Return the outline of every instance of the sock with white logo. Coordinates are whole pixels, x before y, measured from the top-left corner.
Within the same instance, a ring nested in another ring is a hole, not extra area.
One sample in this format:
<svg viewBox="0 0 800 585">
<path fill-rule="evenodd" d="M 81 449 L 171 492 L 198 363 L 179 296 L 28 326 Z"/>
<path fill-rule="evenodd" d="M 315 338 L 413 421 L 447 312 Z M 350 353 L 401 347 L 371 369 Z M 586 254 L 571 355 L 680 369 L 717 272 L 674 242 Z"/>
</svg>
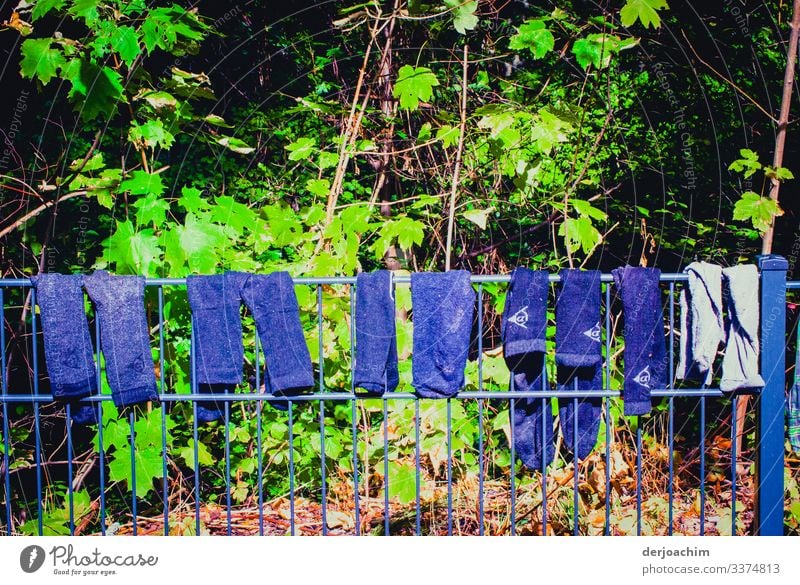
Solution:
<svg viewBox="0 0 800 585">
<path fill-rule="evenodd" d="M 504 346 L 504 357 L 513 377 L 512 390 L 529 392 L 540 391 L 546 386 L 543 364 L 546 347 L 547 303 L 549 287 L 547 272 L 518 267 L 512 273 L 502 318 L 501 333 Z M 509 411 L 514 423 L 513 440 L 516 456 L 530 469 L 540 470 L 551 462 L 554 456 L 553 419 L 550 400 L 530 397 L 515 399 L 510 406 Z M 543 462 L 543 444 L 546 445 Z"/>
<path fill-rule="evenodd" d="M 45 359 L 52 394 L 57 401 L 72 401 L 97 393 L 97 381 L 92 342 L 84 309 L 83 275 L 65 275 L 53 273 L 43 273 L 30 278 L 36 290 L 36 300 L 39 307 L 43 333 Z M 73 422 L 77 424 L 97 423 L 96 406 L 74 404 L 71 410 Z"/>
<path fill-rule="evenodd" d="M 149 340 L 149 333 L 144 304 L 144 276 L 113 276 L 103 270 L 99 270 L 84 278 L 85 289 L 95 305 L 100 323 L 101 346 L 105 360 L 106 375 L 115 405 L 120 408 L 158 399 L 154 367 Z"/>
<path fill-rule="evenodd" d="M 625 416 L 641 415 L 649 413 L 651 409 L 651 389 L 665 387 L 667 369 L 663 317 L 663 312 L 659 282 L 661 273 L 659 269 L 627 266 L 612 271 L 614 281 L 623 305 L 624 327 L 624 387 L 623 391 L 624 411 Z"/>
<path fill-rule="evenodd" d="M 586 271 L 574 269 L 566 269 L 559 272 L 561 282 L 557 290 L 556 307 L 556 358 L 558 391 L 579 391 L 602 390 L 602 363 L 600 314 L 601 296 L 601 273 L 597 271 Z M 590 453 L 596 442 L 602 407 L 602 399 L 585 397 L 576 399 L 559 398 L 560 425 L 566 446 L 582 460 Z M 574 426 L 575 416 L 578 424 L 578 442 L 576 450 Z"/>
</svg>

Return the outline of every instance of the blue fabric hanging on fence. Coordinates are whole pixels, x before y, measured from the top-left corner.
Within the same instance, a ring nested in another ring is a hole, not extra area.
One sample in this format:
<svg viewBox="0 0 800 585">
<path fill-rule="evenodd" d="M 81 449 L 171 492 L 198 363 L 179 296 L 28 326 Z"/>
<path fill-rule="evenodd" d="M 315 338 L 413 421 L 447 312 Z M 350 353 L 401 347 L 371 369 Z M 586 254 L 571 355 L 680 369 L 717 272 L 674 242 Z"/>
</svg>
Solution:
<svg viewBox="0 0 800 585">
<path fill-rule="evenodd" d="M 106 374 L 115 405 L 120 408 L 158 399 L 154 367 L 149 340 L 149 334 L 144 305 L 144 294 L 145 278 L 138 276 L 113 276 L 102 269 L 84 278 L 85 288 L 95 305 L 100 322 L 101 346 L 105 360 Z"/>
<path fill-rule="evenodd" d="M 454 270 L 442 273 L 421 272 L 411 274 L 411 284 L 413 319 L 413 349 L 412 368 L 413 384 L 418 395 L 425 398 L 446 398 L 454 395 L 464 386 L 464 372 L 469 350 L 476 296 L 471 284 L 469 271 Z"/>
<path fill-rule="evenodd" d="M 187 277 L 187 294 L 192 312 L 195 331 L 196 372 L 199 393 L 223 393 L 241 383 L 243 370 L 243 349 L 241 316 L 240 312 L 242 288 L 249 274 L 237 272 L 228 272 L 215 275 L 191 275 Z M 202 401 L 197 404 L 199 422 L 208 422 L 219 419 L 222 415 L 222 406 L 215 401 Z"/>
<path fill-rule="evenodd" d="M 540 391 L 546 388 L 546 375 L 544 369 L 544 359 L 546 348 L 547 303 L 549 288 L 548 273 L 544 271 L 535 271 L 520 266 L 512 272 L 501 324 L 501 336 L 503 341 L 505 361 L 511 372 L 511 391 Z M 550 464 L 554 458 L 553 417 L 549 399 L 531 398 L 519 398 L 512 401 L 509 411 L 513 421 L 513 442 L 516 455 L 529 469 L 539 470 Z"/>
<path fill-rule="evenodd" d="M 283 271 L 269 274 L 249 275 L 242 289 L 242 298 L 253 315 L 264 352 L 266 365 L 265 374 L 265 388 L 274 395 L 295 395 L 308 389 L 314 385 L 313 369 L 299 314 L 299 307 L 292 279 L 288 273 Z M 287 401 L 271 401 L 270 405 L 284 411 L 288 406 Z M 322 356 L 320 356 L 320 367 L 322 367 Z"/>
<path fill-rule="evenodd" d="M 97 393 L 97 381 L 92 342 L 84 308 L 83 275 L 65 275 L 53 273 L 44 273 L 30 278 L 36 290 L 36 300 L 39 307 L 43 333 L 45 359 L 52 393 L 55 399 L 64 402 L 72 402 Z M 96 406 L 74 404 L 71 408 L 72 421 L 78 424 L 96 423 L 98 418 Z"/>
<path fill-rule="evenodd" d="M 794 376 L 794 382 L 789 391 L 788 408 L 788 433 L 790 445 L 794 452 L 800 453 L 800 326 L 798 324 L 796 340 L 796 350 Z"/>
<path fill-rule="evenodd" d="M 651 409 L 651 389 L 662 388 L 666 385 L 666 351 L 664 335 L 663 310 L 659 283 L 661 273 L 659 269 L 627 266 L 612 271 L 614 281 L 622 301 L 624 318 L 624 414 L 628 416 L 648 414 Z"/>
<path fill-rule="evenodd" d="M 601 273 L 597 271 L 586 271 L 574 269 L 566 269 L 559 272 L 561 282 L 558 288 L 556 303 L 556 346 L 557 386 L 559 391 L 581 391 L 602 390 L 602 356 L 600 316 L 601 296 Z M 560 425 L 565 444 L 580 459 L 587 457 L 596 444 L 599 429 L 602 398 L 559 398 Z M 574 422 L 577 417 L 577 446 L 575 440 Z"/>
<path fill-rule="evenodd" d="M 395 304 L 391 271 L 380 270 L 370 273 L 358 273 L 356 281 L 355 320 L 355 364 L 353 374 L 355 388 L 363 388 L 370 395 L 380 396 L 385 392 L 394 392 L 399 382 L 397 346 L 396 341 Z"/>
<path fill-rule="evenodd" d="M 759 372 L 759 355 L 760 351 L 759 328 L 759 275 L 756 265 L 738 265 L 724 268 L 722 272 L 726 286 L 725 304 L 728 317 L 726 324 L 726 346 L 722 364 L 722 373 L 719 388 L 726 393 L 744 389 L 763 388 L 764 381 Z"/>
</svg>

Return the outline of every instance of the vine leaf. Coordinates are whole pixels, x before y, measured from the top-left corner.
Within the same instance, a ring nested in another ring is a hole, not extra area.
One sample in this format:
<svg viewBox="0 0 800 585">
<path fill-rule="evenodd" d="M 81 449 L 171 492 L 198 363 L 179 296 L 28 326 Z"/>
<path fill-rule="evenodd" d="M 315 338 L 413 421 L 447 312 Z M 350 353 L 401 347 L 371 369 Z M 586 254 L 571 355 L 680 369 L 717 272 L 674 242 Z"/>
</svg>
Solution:
<svg viewBox="0 0 800 585">
<path fill-rule="evenodd" d="M 763 197 L 752 191 L 748 191 L 743 193 L 740 199 L 734 204 L 733 220 L 750 220 L 754 228 L 763 233 L 767 231 L 772 223 L 773 217 L 779 217 L 784 213 L 776 201 L 769 198 Z"/>
<path fill-rule="evenodd" d="M 32 79 L 36 77 L 45 85 L 55 76 L 58 69 L 62 68 L 67 64 L 61 50 L 57 48 L 52 48 L 53 39 L 48 37 L 39 39 L 26 39 L 21 46 L 21 53 L 23 58 L 21 62 L 21 73 L 23 77 Z"/>
<path fill-rule="evenodd" d="M 528 20 L 520 26 L 517 33 L 510 38 L 509 48 L 513 50 L 517 50 L 528 49 L 533 55 L 534 59 L 541 59 L 549 52 L 553 50 L 555 40 L 553 35 L 546 27 L 542 19 Z"/>
<path fill-rule="evenodd" d="M 647 28 L 651 27 L 656 28 L 660 28 L 661 20 L 657 10 L 669 8 L 666 0 L 627 0 L 620 12 L 621 21 L 624 27 L 630 27 L 638 20 Z"/>
<path fill-rule="evenodd" d="M 439 82 L 434 73 L 428 67 L 414 67 L 409 65 L 405 65 L 399 70 L 398 77 L 393 92 L 394 97 L 400 99 L 400 108 L 408 110 L 416 110 L 419 106 L 419 101 L 426 102 L 432 98 L 434 86 L 438 86 Z"/>
</svg>

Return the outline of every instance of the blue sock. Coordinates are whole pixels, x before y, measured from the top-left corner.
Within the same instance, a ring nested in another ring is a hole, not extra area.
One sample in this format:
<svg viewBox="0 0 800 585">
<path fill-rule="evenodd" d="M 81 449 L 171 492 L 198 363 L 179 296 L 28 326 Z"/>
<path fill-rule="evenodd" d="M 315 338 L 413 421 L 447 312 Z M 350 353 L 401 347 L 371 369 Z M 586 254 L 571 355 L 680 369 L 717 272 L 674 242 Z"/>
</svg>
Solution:
<svg viewBox="0 0 800 585">
<path fill-rule="evenodd" d="M 600 318 L 601 272 L 567 269 L 560 272 L 561 280 L 556 299 L 556 356 L 558 389 L 562 391 L 573 390 L 577 383 L 578 390 L 602 390 L 602 355 Z M 573 442 L 574 436 L 573 422 L 577 416 L 578 426 L 577 458 L 584 459 L 590 453 L 596 442 L 602 404 L 602 399 L 582 398 L 578 400 L 578 411 L 576 415 L 574 399 L 559 399 L 560 423 L 566 446 L 575 453 Z"/>
<path fill-rule="evenodd" d="M 447 398 L 457 393 L 464 386 L 464 371 L 468 355 L 475 303 L 475 293 L 471 285 L 469 271 L 458 270 L 441 273 L 412 273 L 411 278 L 413 334 L 413 349 L 412 368 L 413 384 L 418 395 L 424 398 Z"/>
<path fill-rule="evenodd" d="M 187 277 L 187 292 L 192 312 L 196 353 L 196 370 L 199 393 L 222 393 L 226 388 L 232 391 L 242 380 L 243 358 L 242 326 L 240 313 L 242 288 L 247 277 L 247 273 L 228 272 L 217 275 Z M 214 401 L 198 402 L 198 419 L 205 423 L 222 417 L 222 406 Z"/>
<path fill-rule="evenodd" d="M 513 377 L 512 391 L 539 391 L 543 389 L 543 366 L 546 347 L 547 303 L 549 288 L 547 272 L 518 267 L 512 273 L 502 318 L 501 332 L 504 348 L 504 357 Z M 542 452 L 543 436 L 547 446 L 544 465 L 551 463 L 554 456 L 552 408 L 549 399 L 524 398 L 513 400 L 509 410 L 514 422 L 514 446 L 517 457 L 530 469 L 542 470 Z"/>
<path fill-rule="evenodd" d="M 577 398 L 578 449 L 576 454 L 574 421 L 575 413 L 575 399 L 565 398 L 559 398 L 559 405 L 560 426 L 566 447 L 575 454 L 579 460 L 585 459 L 591 452 L 596 444 L 599 430 L 602 407 L 602 398 Z M 598 365 L 574 368 L 560 366 L 557 370 L 558 381 L 557 390 L 562 391 L 575 390 L 576 382 L 578 391 L 602 390 L 603 381 L 602 364 Z"/>
<path fill-rule="evenodd" d="M 77 400 L 97 393 L 97 381 L 92 342 L 84 309 L 83 276 L 45 273 L 30 277 L 36 291 L 36 299 L 40 309 L 46 365 L 52 393 L 56 400 L 73 403 L 71 409 L 72 420 L 77 424 L 97 423 L 97 406 L 77 404 Z"/>
<path fill-rule="evenodd" d="M 275 272 L 267 275 L 250 275 L 242 289 L 242 298 L 253 315 L 264 352 L 266 365 L 265 384 L 273 395 L 295 395 L 306 390 L 314 385 L 313 369 L 309 351 L 305 340 L 299 313 L 299 307 L 292 279 L 287 272 Z M 271 401 L 272 406 L 279 409 L 287 409 L 287 401 Z"/>
<path fill-rule="evenodd" d="M 381 396 L 385 391 L 394 392 L 399 382 L 397 349 L 396 342 L 395 305 L 391 271 L 381 270 L 371 273 L 361 273 L 357 274 L 356 291 L 355 330 L 356 345 L 355 349 L 354 386 L 365 390 L 370 395 Z"/>
<path fill-rule="evenodd" d="M 666 353 L 664 336 L 663 313 L 659 283 L 660 273 L 659 269 L 627 266 L 612 271 L 616 287 L 622 300 L 624 320 L 624 412 L 625 416 L 648 414 L 651 409 L 651 389 L 665 386 L 666 378 Z"/>
<path fill-rule="evenodd" d="M 120 408 L 158 399 L 155 374 L 149 339 L 149 333 L 144 306 L 144 277 L 134 276 L 113 276 L 103 270 L 99 270 L 84 278 L 84 285 L 96 308 L 100 323 L 101 345 L 105 360 L 107 378 L 115 405 Z"/>
</svg>

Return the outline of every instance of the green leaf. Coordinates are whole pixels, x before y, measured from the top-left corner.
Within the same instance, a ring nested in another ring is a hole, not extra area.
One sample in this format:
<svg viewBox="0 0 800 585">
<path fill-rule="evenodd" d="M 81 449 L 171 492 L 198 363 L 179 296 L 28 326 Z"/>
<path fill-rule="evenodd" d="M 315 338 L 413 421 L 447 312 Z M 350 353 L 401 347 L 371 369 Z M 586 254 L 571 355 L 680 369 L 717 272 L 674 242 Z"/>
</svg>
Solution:
<svg viewBox="0 0 800 585">
<path fill-rule="evenodd" d="M 229 128 L 233 128 L 233 125 L 229 124 L 220 116 L 213 114 L 209 114 L 202 119 L 209 124 L 220 127 Z"/>
<path fill-rule="evenodd" d="M 405 65 L 398 71 L 398 77 L 393 90 L 393 96 L 399 99 L 401 109 L 416 110 L 419 106 L 420 101 L 427 102 L 432 98 L 433 92 L 432 88 L 440 84 L 434 73 L 428 67 L 414 67 L 409 65 Z"/>
<path fill-rule="evenodd" d="M 135 122 L 131 125 L 129 132 L 129 140 L 139 147 L 144 146 L 151 148 L 158 146 L 167 149 L 171 146 L 174 140 L 173 134 L 166 130 L 161 120 L 149 120 L 144 124 L 140 125 Z"/>
<path fill-rule="evenodd" d="M 256 222 L 256 213 L 246 205 L 235 200 L 229 196 L 217 196 L 216 203 L 211 214 L 214 221 L 222 225 L 231 226 L 240 234 L 247 228 L 252 229 Z"/>
<path fill-rule="evenodd" d="M 306 189 L 313 194 L 318 195 L 316 196 L 324 197 L 328 195 L 330 188 L 330 182 L 326 179 L 311 179 L 306 182 Z"/>
<path fill-rule="evenodd" d="M 516 50 L 528 49 L 533 55 L 534 59 L 541 59 L 554 48 L 554 36 L 546 26 L 542 19 L 535 19 L 524 22 L 517 30 L 517 33 L 510 38 L 509 49 Z"/>
<path fill-rule="evenodd" d="M 370 211 L 369 207 L 364 205 L 356 205 L 344 209 L 340 215 L 343 226 L 347 232 L 354 232 L 360 234 L 366 232 L 369 227 Z"/>
<path fill-rule="evenodd" d="M 64 67 L 66 63 L 63 53 L 59 48 L 52 48 L 53 39 L 48 37 L 40 39 L 26 39 L 22 44 L 20 50 L 23 58 L 20 64 L 21 74 L 24 78 L 38 78 L 43 84 L 47 84 L 56 74 L 57 70 Z"/>
<path fill-rule="evenodd" d="M 482 230 L 486 230 L 487 221 L 490 215 L 495 212 L 495 207 L 490 207 L 482 210 L 471 210 L 463 212 L 463 217 L 478 226 Z"/>
<path fill-rule="evenodd" d="M 52 10 L 59 10 L 63 8 L 64 4 L 66 4 L 66 0 L 37 0 L 35 3 L 31 12 L 31 23 L 43 17 Z"/>
<path fill-rule="evenodd" d="M 118 53 L 123 62 L 129 67 L 140 54 L 139 39 L 135 29 L 129 26 L 124 25 L 122 26 L 116 26 L 110 38 L 110 42 L 112 50 Z"/>
<path fill-rule="evenodd" d="M 216 138 L 216 142 L 221 145 L 234 152 L 241 154 L 248 154 L 254 152 L 254 148 L 249 146 L 243 141 L 234 137 L 223 136 Z"/>
<path fill-rule="evenodd" d="M 398 242 L 403 249 L 410 249 L 414 244 L 418 245 L 422 243 L 424 238 L 424 232 L 425 224 L 419 221 L 406 217 L 396 220 L 396 231 Z"/>
<path fill-rule="evenodd" d="M 72 86 L 68 96 L 78 109 L 85 120 L 92 120 L 101 115 L 109 116 L 117 111 L 120 102 L 126 102 L 121 82 L 122 78 L 116 71 L 106 66 L 100 67 L 88 61 L 73 58 L 62 71 L 62 77 L 71 82 Z"/>
<path fill-rule="evenodd" d="M 591 220 L 586 216 L 575 218 L 567 218 L 561 225 L 558 232 L 560 236 L 564 237 L 566 246 L 572 252 L 582 249 L 584 253 L 588 253 L 601 241 L 602 237 L 600 233 L 593 225 Z"/>
<path fill-rule="evenodd" d="M 190 269 L 199 272 L 212 272 L 218 260 L 215 250 L 220 245 L 224 244 L 227 240 L 223 228 L 188 212 L 183 226 L 179 226 L 175 228 L 178 232 L 181 246 L 186 254 Z"/>
<path fill-rule="evenodd" d="M 141 170 L 137 170 L 132 173 L 131 178 L 123 181 L 120 185 L 120 191 L 128 191 L 134 195 L 143 195 L 150 194 L 161 195 L 164 190 L 164 186 L 160 174 L 150 173 Z"/>
<path fill-rule="evenodd" d="M 100 0 L 74 0 L 73 5 L 68 11 L 69 14 L 79 18 L 83 18 L 86 24 L 91 25 L 99 19 L 97 8 Z"/>
<path fill-rule="evenodd" d="M 620 12 L 621 21 L 624 27 L 631 27 L 638 19 L 647 28 L 651 26 L 654 28 L 660 28 L 661 20 L 657 10 L 669 8 L 666 0 L 627 0 Z"/>
<path fill-rule="evenodd" d="M 130 221 L 121 222 L 117 221 L 117 231 L 104 242 L 104 257 L 110 262 L 114 262 L 117 267 L 117 272 L 148 275 L 152 274 L 151 269 L 154 269 L 161 254 L 157 239 L 153 234 L 152 230 L 147 229 L 136 232 Z"/>
<path fill-rule="evenodd" d="M 763 233 L 767 231 L 771 225 L 774 217 L 783 215 L 783 211 L 779 206 L 777 202 L 769 198 L 763 197 L 756 193 L 751 191 L 744 192 L 740 199 L 734 204 L 733 220 L 748 220 L 752 222 L 753 227 Z"/>
<path fill-rule="evenodd" d="M 388 463 L 389 476 L 388 480 L 389 498 L 397 498 L 402 505 L 408 504 L 416 499 L 416 479 L 415 468 L 413 465 L 392 460 Z"/>
<path fill-rule="evenodd" d="M 190 438 L 186 447 L 177 450 L 178 456 L 182 458 L 187 466 L 194 471 L 194 439 Z M 202 442 L 197 442 L 198 452 L 198 461 L 200 465 L 209 466 L 214 464 L 214 460 L 207 446 Z"/>
<path fill-rule="evenodd" d="M 759 162 L 757 153 L 749 149 L 740 149 L 740 159 L 734 160 L 727 169 L 736 172 L 743 172 L 745 178 L 751 177 L 754 173 L 762 168 L 761 162 Z"/>
<path fill-rule="evenodd" d="M 601 210 L 594 207 L 587 201 L 576 199 L 571 199 L 570 203 L 579 215 L 588 217 L 592 219 L 603 221 L 607 221 L 607 214 Z"/>
<path fill-rule="evenodd" d="M 294 161 L 304 160 L 310 157 L 315 147 L 316 141 L 312 138 L 302 137 L 288 145 L 284 148 L 289 152 L 289 160 Z"/>
<path fill-rule="evenodd" d="M 478 6 L 477 1 L 449 0 L 445 0 L 445 4 L 454 10 L 454 16 L 453 25 L 456 31 L 463 35 L 469 30 L 474 30 L 480 20 L 476 14 Z"/>
<path fill-rule="evenodd" d="M 137 445 L 134 454 L 136 478 L 136 497 L 145 498 L 150 491 L 154 489 L 153 480 L 162 477 L 163 470 L 161 450 L 153 446 L 141 447 Z M 109 470 L 109 478 L 113 481 L 124 481 L 130 486 L 132 485 L 130 445 L 122 447 L 117 447 L 113 454 L 112 460 L 108 462 Z"/>
<path fill-rule="evenodd" d="M 196 188 L 184 186 L 181 192 L 181 196 L 178 200 L 178 204 L 191 213 L 196 213 L 202 210 L 208 209 L 212 206 L 209 201 L 202 197 L 202 191 Z"/>
<path fill-rule="evenodd" d="M 137 221 L 139 225 L 149 224 L 152 223 L 158 226 L 164 223 L 166 216 L 166 212 L 170 210 L 170 205 L 168 201 L 159 198 L 156 194 L 150 193 L 146 197 L 138 199 L 133 205 L 137 209 L 136 214 Z"/>
<path fill-rule="evenodd" d="M 620 39 L 614 35 L 602 34 L 592 34 L 582 39 L 576 40 L 573 46 L 572 51 L 576 59 L 583 69 L 587 69 L 591 65 L 599 69 L 603 69 L 608 67 L 614 54 L 618 53 L 620 45 Z"/>
<path fill-rule="evenodd" d="M 444 125 L 437 130 L 436 139 L 442 141 L 444 148 L 448 148 L 458 143 L 460 133 L 459 128 L 448 125 Z"/>
</svg>

